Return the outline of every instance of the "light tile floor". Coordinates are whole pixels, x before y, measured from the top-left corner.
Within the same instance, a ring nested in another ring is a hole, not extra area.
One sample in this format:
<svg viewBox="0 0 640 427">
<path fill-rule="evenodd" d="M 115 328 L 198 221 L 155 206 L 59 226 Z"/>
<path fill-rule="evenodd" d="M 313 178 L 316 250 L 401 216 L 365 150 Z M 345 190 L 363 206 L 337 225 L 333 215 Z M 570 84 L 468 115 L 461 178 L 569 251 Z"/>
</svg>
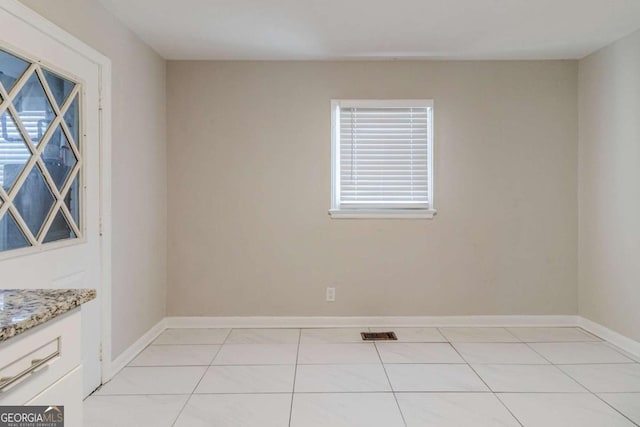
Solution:
<svg viewBox="0 0 640 427">
<path fill-rule="evenodd" d="M 95 392 L 84 404 L 85 427 L 195 427 L 204 426 L 227 427 L 458 427 L 463 426 L 486 427 L 609 427 L 640 426 L 640 364 L 623 352 L 578 328 L 376 328 L 370 331 L 394 330 L 399 342 L 363 343 L 358 333 L 368 328 L 300 329 L 173 329 L 164 332 L 112 380 Z"/>
</svg>

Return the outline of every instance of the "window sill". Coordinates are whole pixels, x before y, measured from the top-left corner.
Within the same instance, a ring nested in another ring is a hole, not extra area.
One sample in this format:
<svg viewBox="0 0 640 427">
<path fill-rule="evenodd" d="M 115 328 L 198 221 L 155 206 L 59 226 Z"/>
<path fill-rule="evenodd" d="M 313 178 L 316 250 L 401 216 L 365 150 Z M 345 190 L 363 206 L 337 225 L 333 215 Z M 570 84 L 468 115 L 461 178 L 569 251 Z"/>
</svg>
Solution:
<svg viewBox="0 0 640 427">
<path fill-rule="evenodd" d="M 329 214 L 332 219 L 433 219 L 437 211 L 432 209 L 421 209 L 423 210 L 411 209 L 383 210 L 333 209 L 329 210 Z"/>
</svg>

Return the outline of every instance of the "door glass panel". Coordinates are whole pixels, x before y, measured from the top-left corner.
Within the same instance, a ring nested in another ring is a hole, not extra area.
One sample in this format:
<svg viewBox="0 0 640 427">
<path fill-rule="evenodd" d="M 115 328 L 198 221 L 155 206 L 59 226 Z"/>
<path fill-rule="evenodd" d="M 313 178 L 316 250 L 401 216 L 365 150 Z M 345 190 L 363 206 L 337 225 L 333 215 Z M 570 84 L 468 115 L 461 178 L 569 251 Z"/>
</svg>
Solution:
<svg viewBox="0 0 640 427">
<path fill-rule="evenodd" d="M 51 209 L 55 200 L 41 172 L 37 166 L 34 166 L 23 185 L 22 185 L 13 202 L 14 205 L 34 236 L 37 236 Z"/>
<path fill-rule="evenodd" d="M 10 92 L 16 82 L 28 67 L 29 63 L 0 49 L 0 82 L 8 93 Z"/>
<path fill-rule="evenodd" d="M 30 246 L 29 242 L 19 228 L 11 214 L 8 211 L 0 220 L 0 251 L 4 251 L 9 250 L 22 248 Z"/>
<path fill-rule="evenodd" d="M 59 210 L 51 225 L 44 239 L 43 238 L 43 243 L 47 243 L 55 241 L 71 239 L 77 237 L 67 222 L 64 216 Z"/>
<path fill-rule="evenodd" d="M 64 116 L 64 120 L 68 128 L 74 143 L 75 147 L 80 151 L 79 136 L 79 103 L 78 99 L 79 95 L 76 95 Z"/>
<path fill-rule="evenodd" d="M 7 110 L 0 115 L 0 184 L 8 193 L 11 188 L 24 168 L 31 155 L 13 119 Z"/>
<path fill-rule="evenodd" d="M 47 70 L 43 70 L 43 74 L 48 84 L 50 90 L 59 108 L 61 108 L 63 103 L 69 95 L 75 84 L 56 74 Z"/>
<path fill-rule="evenodd" d="M 17 109 L 18 115 L 30 138 L 33 143 L 38 145 L 54 117 L 54 112 L 49 100 L 36 73 L 33 73 L 13 101 L 14 105 Z"/>
<path fill-rule="evenodd" d="M 0 83 L 4 91 L 4 99 L 0 94 L 0 102 L 5 107 L 0 114 L 0 186 L 4 191 L 0 197 L 0 206 L 4 211 L 0 216 L 0 252 L 33 245 L 31 235 L 42 242 L 34 242 L 33 247 L 50 242 L 80 238 L 74 230 L 81 230 L 82 206 L 81 176 L 84 170 L 75 168 L 82 163 L 79 150 L 82 145 L 80 100 L 81 86 L 72 100 L 70 95 L 80 84 L 48 70 L 37 61 L 31 63 L 0 48 Z M 68 101 L 69 107 L 61 117 L 60 107 Z M 64 204 L 65 209 L 52 209 L 57 204 Z M 35 151 L 39 151 L 37 163 L 33 157 Z M 59 121 L 55 129 L 51 128 L 53 121 Z M 23 83 L 18 88 L 16 84 L 21 78 Z M 44 224 L 51 224 L 45 230 Z"/>
<path fill-rule="evenodd" d="M 61 127 L 58 127 L 45 147 L 41 156 L 44 163 L 48 171 L 59 190 L 61 190 L 77 160 Z"/>
</svg>

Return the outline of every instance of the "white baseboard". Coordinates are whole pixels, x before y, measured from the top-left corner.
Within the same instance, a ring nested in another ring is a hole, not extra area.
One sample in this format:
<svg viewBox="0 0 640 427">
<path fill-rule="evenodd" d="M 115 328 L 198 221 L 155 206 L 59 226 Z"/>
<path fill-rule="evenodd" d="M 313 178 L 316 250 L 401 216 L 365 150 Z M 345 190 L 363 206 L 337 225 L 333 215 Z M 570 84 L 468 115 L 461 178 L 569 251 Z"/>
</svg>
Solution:
<svg viewBox="0 0 640 427">
<path fill-rule="evenodd" d="M 576 315 L 532 315 L 528 316 L 510 315 L 503 316 L 364 316 L 360 317 L 318 316 L 281 317 L 277 316 L 217 317 L 169 317 L 165 318 L 167 328 L 255 328 L 303 327 L 307 328 L 385 326 L 403 327 L 457 326 L 575 326 L 579 323 Z"/>
<path fill-rule="evenodd" d="M 137 355 L 166 329 L 171 328 L 280 328 L 284 327 L 299 328 L 358 327 L 375 326 L 404 327 L 445 327 L 449 326 L 490 327 L 522 327 L 526 326 L 551 327 L 580 327 L 627 352 L 636 357 L 640 357 L 640 343 L 622 335 L 604 326 L 580 316 L 570 315 L 510 315 L 490 316 L 317 316 L 295 316 L 291 317 L 269 316 L 205 317 L 165 317 L 122 353 L 107 366 L 103 375 L 103 383 L 107 382 L 134 359 Z"/>
<path fill-rule="evenodd" d="M 640 358 L 640 342 L 634 340 L 618 333 L 602 325 L 583 317 L 579 316 L 578 319 L 578 326 L 623 350 L 636 358 Z"/>
<path fill-rule="evenodd" d="M 111 379 L 121 370 L 131 362 L 137 355 L 160 335 L 163 331 L 167 329 L 166 322 L 166 318 L 163 318 L 130 346 L 112 361 L 104 367 L 102 383 L 104 384 Z"/>
</svg>

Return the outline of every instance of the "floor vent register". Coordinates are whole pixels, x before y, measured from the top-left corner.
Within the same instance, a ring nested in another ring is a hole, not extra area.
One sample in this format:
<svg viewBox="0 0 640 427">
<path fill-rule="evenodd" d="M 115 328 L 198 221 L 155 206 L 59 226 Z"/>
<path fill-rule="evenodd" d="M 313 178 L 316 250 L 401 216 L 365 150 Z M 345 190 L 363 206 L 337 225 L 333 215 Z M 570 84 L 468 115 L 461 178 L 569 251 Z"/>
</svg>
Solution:
<svg viewBox="0 0 640 427">
<path fill-rule="evenodd" d="M 361 332 L 362 339 L 365 341 L 382 341 L 397 340 L 397 335 L 393 332 Z"/>
</svg>

